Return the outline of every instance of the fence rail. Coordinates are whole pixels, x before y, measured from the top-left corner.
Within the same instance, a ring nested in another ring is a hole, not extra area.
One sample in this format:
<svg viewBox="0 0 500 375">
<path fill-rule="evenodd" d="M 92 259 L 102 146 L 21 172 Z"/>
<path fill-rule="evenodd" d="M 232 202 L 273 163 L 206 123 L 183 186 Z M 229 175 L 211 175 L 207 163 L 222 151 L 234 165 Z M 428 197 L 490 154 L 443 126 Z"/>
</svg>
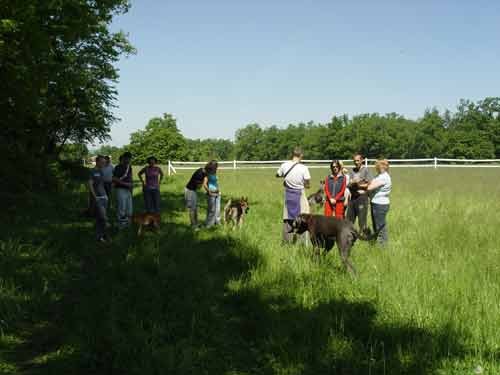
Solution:
<svg viewBox="0 0 500 375">
<path fill-rule="evenodd" d="M 441 158 L 435 157 L 433 158 L 403 159 L 389 159 L 392 168 L 396 167 L 407 168 L 478 168 L 500 168 L 500 159 L 461 159 Z M 233 161 L 222 161 L 218 162 L 220 169 L 275 169 L 286 160 L 250 161 L 231 160 Z M 178 170 L 193 170 L 205 165 L 205 162 L 181 161 L 172 161 L 168 160 L 168 175 L 176 174 Z M 331 160 L 302 160 L 310 168 L 325 168 L 330 164 Z M 365 166 L 376 159 L 369 158 L 365 158 Z M 344 159 L 345 166 L 351 166 L 353 161 Z"/>
</svg>

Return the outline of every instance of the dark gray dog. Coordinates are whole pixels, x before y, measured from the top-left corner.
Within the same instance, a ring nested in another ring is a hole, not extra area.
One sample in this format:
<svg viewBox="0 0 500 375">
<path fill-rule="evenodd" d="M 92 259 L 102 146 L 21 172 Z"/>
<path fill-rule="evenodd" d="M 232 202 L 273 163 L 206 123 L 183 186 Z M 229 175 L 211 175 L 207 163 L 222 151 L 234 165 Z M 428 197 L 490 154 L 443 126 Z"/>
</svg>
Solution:
<svg viewBox="0 0 500 375">
<path fill-rule="evenodd" d="M 300 234 L 309 231 L 312 244 L 316 248 L 323 248 L 327 251 L 331 250 L 336 241 L 339 249 L 339 254 L 344 265 L 349 272 L 354 275 L 357 274 L 349 259 L 351 249 L 356 240 L 360 237 L 353 225 L 350 221 L 333 217 L 327 217 L 322 215 L 300 214 L 293 222 L 291 232 Z"/>
</svg>

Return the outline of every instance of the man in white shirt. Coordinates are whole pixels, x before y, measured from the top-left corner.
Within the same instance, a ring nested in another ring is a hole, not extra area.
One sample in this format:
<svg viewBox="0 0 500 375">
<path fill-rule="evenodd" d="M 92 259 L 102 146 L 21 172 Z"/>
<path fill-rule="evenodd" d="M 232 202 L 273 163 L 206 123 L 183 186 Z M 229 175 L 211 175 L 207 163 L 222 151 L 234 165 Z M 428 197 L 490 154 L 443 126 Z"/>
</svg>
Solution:
<svg viewBox="0 0 500 375">
<path fill-rule="evenodd" d="M 293 152 L 292 160 L 282 164 L 277 171 L 276 176 L 283 178 L 284 191 L 283 228 L 282 239 L 286 242 L 293 242 L 294 236 L 291 232 L 291 224 L 296 217 L 302 213 L 310 213 L 310 208 L 305 193 L 305 189 L 309 189 L 311 177 L 308 168 L 300 162 L 303 157 L 303 153 L 301 149 L 296 147 Z"/>
</svg>

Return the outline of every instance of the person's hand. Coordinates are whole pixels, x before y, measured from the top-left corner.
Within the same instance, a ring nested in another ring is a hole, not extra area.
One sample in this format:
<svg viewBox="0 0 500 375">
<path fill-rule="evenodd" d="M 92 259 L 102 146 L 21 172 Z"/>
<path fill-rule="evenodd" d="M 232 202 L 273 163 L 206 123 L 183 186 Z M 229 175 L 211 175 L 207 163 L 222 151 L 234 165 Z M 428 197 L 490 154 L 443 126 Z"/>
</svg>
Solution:
<svg viewBox="0 0 500 375">
<path fill-rule="evenodd" d="M 336 202 L 337 201 L 333 198 L 330 198 L 330 202 L 331 204 L 335 204 Z"/>
</svg>

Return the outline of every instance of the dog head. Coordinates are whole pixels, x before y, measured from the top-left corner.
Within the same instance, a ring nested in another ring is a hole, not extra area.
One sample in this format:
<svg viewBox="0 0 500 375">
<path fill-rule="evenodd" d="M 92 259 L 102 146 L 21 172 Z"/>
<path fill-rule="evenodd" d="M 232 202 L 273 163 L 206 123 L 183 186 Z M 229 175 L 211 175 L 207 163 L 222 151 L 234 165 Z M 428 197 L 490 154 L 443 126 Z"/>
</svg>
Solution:
<svg viewBox="0 0 500 375">
<path fill-rule="evenodd" d="M 291 228 L 288 233 L 292 233 L 301 234 L 309 230 L 309 225 L 312 219 L 312 215 L 308 214 L 300 214 L 291 224 Z"/>
<path fill-rule="evenodd" d="M 249 209 L 248 197 L 241 197 L 240 200 L 240 206 L 242 210 L 245 214 L 248 213 Z"/>
</svg>

